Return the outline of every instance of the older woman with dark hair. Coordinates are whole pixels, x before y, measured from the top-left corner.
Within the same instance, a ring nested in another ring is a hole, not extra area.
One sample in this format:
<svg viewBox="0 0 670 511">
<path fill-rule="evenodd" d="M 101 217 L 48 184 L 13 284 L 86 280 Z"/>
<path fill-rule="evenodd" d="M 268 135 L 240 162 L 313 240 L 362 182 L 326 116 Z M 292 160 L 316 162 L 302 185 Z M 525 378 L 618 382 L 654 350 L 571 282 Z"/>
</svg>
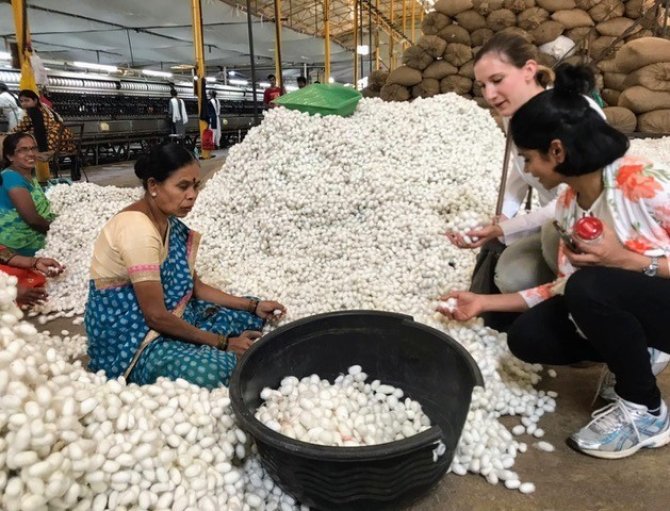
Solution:
<svg viewBox="0 0 670 511">
<path fill-rule="evenodd" d="M 36 142 L 32 135 L 22 132 L 8 135 L 3 142 L 3 156 L 0 192 L 0 244 L 13 250 L 20 255 L 32 256 L 40 249 L 44 247 L 45 236 L 55 216 L 51 211 L 49 203 L 39 183 L 33 175 L 38 149 Z"/>
<path fill-rule="evenodd" d="M 278 302 L 233 296 L 203 283 L 194 268 L 200 237 L 180 220 L 188 214 L 194 206 L 201 185 L 199 163 L 190 152 L 175 143 L 156 147 L 136 162 L 135 171 L 146 191 L 144 197 L 122 210 L 105 225 L 95 243 L 85 320 L 89 344 L 90 367 L 93 371 L 104 370 L 110 379 L 124 374 L 128 380 L 140 384 L 153 383 L 158 377 L 181 378 L 208 388 L 227 384 L 238 359 L 260 335 L 264 321 L 281 316 L 286 309 Z"/>
<path fill-rule="evenodd" d="M 443 314 L 458 320 L 466 320 L 485 311 L 523 312 L 508 332 L 509 349 L 519 358 L 532 363 L 569 364 L 585 360 L 605 362 L 608 372 L 604 381 L 615 387 L 601 387 L 600 395 L 614 401 L 593 414 L 593 420 L 569 438 L 569 445 L 591 456 L 614 459 L 632 455 L 642 448 L 660 447 L 670 442 L 670 418 L 654 376 L 665 367 L 670 346 L 667 324 L 670 298 L 670 166 L 627 154 L 629 144 L 625 135 L 612 128 L 589 105 L 582 95 L 593 87 L 593 75 L 585 68 L 565 66 L 558 69 L 555 87 L 532 98 L 515 113 L 510 125 L 513 138 L 525 162 L 525 169 L 549 189 L 565 183 L 569 186 L 558 196 L 555 218 L 561 228 L 570 233 L 577 220 L 586 216 L 596 216 L 605 226 L 600 241 L 587 243 L 578 239 L 560 242 L 558 253 L 559 277 L 553 282 L 521 292 L 493 296 L 454 291 L 443 298 L 457 298 L 455 311 L 442 310 Z"/>
</svg>

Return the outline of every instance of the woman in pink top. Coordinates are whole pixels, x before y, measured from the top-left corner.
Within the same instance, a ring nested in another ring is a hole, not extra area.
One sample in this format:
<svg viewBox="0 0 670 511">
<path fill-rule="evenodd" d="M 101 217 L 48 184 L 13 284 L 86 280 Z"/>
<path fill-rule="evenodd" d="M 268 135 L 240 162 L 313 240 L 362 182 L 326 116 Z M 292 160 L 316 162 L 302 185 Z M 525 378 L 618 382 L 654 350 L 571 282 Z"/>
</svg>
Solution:
<svg viewBox="0 0 670 511">
<path fill-rule="evenodd" d="M 509 349 L 519 358 L 532 363 L 569 364 L 586 360 L 604 362 L 616 378 L 612 403 L 594 413 L 592 421 L 569 438 L 568 443 L 577 450 L 600 458 L 619 458 L 631 455 L 643 447 L 659 447 L 670 442 L 670 424 L 667 407 L 661 397 L 652 366 L 656 352 L 670 352 L 667 318 L 670 308 L 670 166 L 652 162 L 627 154 L 629 144 L 626 136 L 608 125 L 589 105 L 582 95 L 593 87 L 593 75 L 587 68 L 563 66 L 557 70 L 555 87 L 532 98 L 515 113 L 510 124 L 512 136 L 525 162 L 525 171 L 531 173 L 549 190 L 563 183 L 569 185 L 557 199 L 556 220 L 563 229 L 570 232 L 576 220 L 586 215 L 596 216 L 605 224 L 602 239 L 595 243 L 585 243 L 575 239 L 576 251 L 561 241 L 558 252 L 559 274 L 555 281 L 524 291 L 499 295 L 480 295 L 454 290 L 443 298 L 456 298 L 458 307 L 452 312 L 441 310 L 445 315 L 462 322 L 488 311 L 523 312 L 508 332 Z"/>
</svg>

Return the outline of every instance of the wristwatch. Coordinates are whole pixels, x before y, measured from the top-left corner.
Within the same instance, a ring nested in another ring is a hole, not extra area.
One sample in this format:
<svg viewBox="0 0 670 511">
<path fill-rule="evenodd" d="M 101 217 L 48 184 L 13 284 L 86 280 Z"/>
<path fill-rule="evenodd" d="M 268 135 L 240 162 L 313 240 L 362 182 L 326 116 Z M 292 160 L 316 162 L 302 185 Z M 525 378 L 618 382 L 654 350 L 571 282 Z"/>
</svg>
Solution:
<svg viewBox="0 0 670 511">
<path fill-rule="evenodd" d="M 643 269 L 643 273 L 648 276 L 652 277 L 656 276 L 658 271 L 659 265 L 659 256 L 651 256 L 651 260 L 650 264 Z"/>
</svg>

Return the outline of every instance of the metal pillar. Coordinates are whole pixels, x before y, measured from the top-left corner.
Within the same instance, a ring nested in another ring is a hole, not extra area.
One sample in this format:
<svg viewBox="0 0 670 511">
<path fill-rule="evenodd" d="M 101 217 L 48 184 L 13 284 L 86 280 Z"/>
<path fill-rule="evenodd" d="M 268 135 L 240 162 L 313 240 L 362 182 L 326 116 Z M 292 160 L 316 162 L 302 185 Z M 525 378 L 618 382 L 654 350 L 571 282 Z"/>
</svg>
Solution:
<svg viewBox="0 0 670 511">
<path fill-rule="evenodd" d="M 358 89 L 359 71 L 359 55 L 358 51 L 359 41 L 359 18 L 358 14 L 359 8 L 359 0 L 354 0 L 353 5 L 353 28 L 354 48 L 353 71 L 353 84 L 355 89 Z"/>
<path fill-rule="evenodd" d="M 330 78 L 331 74 L 330 63 L 330 21 L 329 23 L 330 4 L 329 0 L 323 0 L 323 11 L 324 33 L 324 66 L 325 82 L 329 83 Z"/>
<path fill-rule="evenodd" d="M 283 88 L 282 62 L 281 45 L 281 31 L 282 27 L 281 18 L 281 0 L 274 0 L 275 31 L 275 65 L 277 84 L 280 88 Z"/>
<path fill-rule="evenodd" d="M 255 59 L 252 22 L 251 15 L 251 9 L 250 0 L 246 0 L 247 19 L 248 39 L 250 54 L 251 82 L 252 87 L 253 109 L 254 123 L 256 126 L 259 122 L 258 115 L 256 70 L 255 65 Z"/>
<path fill-rule="evenodd" d="M 204 41 L 202 29 L 202 19 L 201 0 L 192 0 L 192 12 L 194 41 L 194 45 L 196 64 L 195 71 L 197 79 L 197 89 L 199 120 L 199 128 L 201 144 L 201 159 L 207 159 L 211 158 L 210 151 L 206 150 L 202 147 L 203 133 L 208 127 L 208 122 L 201 119 L 203 111 L 206 107 L 207 98 L 203 97 L 203 87 L 202 85 L 205 81 L 206 68 L 204 54 Z"/>
</svg>

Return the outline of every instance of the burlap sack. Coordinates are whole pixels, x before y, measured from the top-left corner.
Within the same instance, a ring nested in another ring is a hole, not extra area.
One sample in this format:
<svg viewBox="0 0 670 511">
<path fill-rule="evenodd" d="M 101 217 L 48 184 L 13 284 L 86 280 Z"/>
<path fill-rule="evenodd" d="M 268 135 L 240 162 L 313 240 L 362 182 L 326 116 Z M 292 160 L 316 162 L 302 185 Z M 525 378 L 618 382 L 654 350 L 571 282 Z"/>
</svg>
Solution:
<svg viewBox="0 0 670 511">
<path fill-rule="evenodd" d="M 576 8 L 575 0 L 536 0 L 537 5 L 551 12 L 562 10 L 572 9 Z"/>
<path fill-rule="evenodd" d="M 387 80 L 389 75 L 388 71 L 382 70 L 374 70 L 370 75 L 369 80 L 369 84 L 373 86 L 378 89 L 384 86 Z"/>
<path fill-rule="evenodd" d="M 624 73 L 625 79 L 623 83 L 624 88 L 640 85 L 655 91 L 670 91 L 670 62 L 651 64 L 635 71 L 627 76 Z"/>
<path fill-rule="evenodd" d="M 453 92 L 457 94 L 466 94 L 470 92 L 472 88 L 473 82 L 472 80 L 466 77 L 458 75 L 450 75 L 440 81 L 440 92 L 443 93 Z"/>
<path fill-rule="evenodd" d="M 591 56 L 596 59 L 613 59 L 617 52 L 622 48 L 623 44 L 621 41 L 614 46 L 611 45 L 616 41 L 616 38 L 611 36 L 601 36 L 591 42 L 590 49 Z"/>
<path fill-rule="evenodd" d="M 508 27 L 516 25 L 516 16 L 511 10 L 502 8 L 491 13 L 487 16 L 487 24 L 489 28 L 495 32 L 500 31 Z"/>
<path fill-rule="evenodd" d="M 588 10 L 590 15 L 596 23 L 599 23 L 617 17 L 623 16 L 625 9 L 624 4 L 619 0 L 600 0 L 595 6 Z"/>
<path fill-rule="evenodd" d="M 626 17 L 630 18 L 635 19 L 639 18 L 643 13 L 643 6 L 645 3 L 645 0 L 627 0 L 625 3 L 625 9 L 624 13 Z M 646 3 L 649 3 L 648 0 Z"/>
<path fill-rule="evenodd" d="M 481 46 L 485 44 L 493 35 L 493 31 L 488 28 L 482 28 L 477 30 L 476 30 L 470 34 L 471 38 L 471 44 L 474 46 Z"/>
<path fill-rule="evenodd" d="M 474 60 L 471 60 L 460 67 L 459 72 L 458 70 L 458 75 L 466 77 L 472 79 L 473 81 L 475 77 L 474 72 Z"/>
<path fill-rule="evenodd" d="M 458 43 L 449 43 L 443 55 L 445 61 L 457 67 L 459 67 L 466 63 L 473 58 L 473 52 L 470 46 Z"/>
<path fill-rule="evenodd" d="M 393 84 L 402 85 L 406 87 L 410 87 L 417 84 L 422 81 L 422 73 L 415 69 L 405 66 L 401 66 L 390 72 L 386 85 Z"/>
<path fill-rule="evenodd" d="M 625 133 L 629 133 L 634 132 L 637 124 L 637 120 L 635 114 L 630 110 L 626 108 L 617 106 L 607 107 L 603 108 L 603 112 L 604 112 L 608 123 L 615 128 Z"/>
<path fill-rule="evenodd" d="M 503 6 L 505 8 L 510 10 L 516 14 L 518 14 L 530 7 L 525 0 L 505 0 Z"/>
<path fill-rule="evenodd" d="M 519 36 L 523 38 L 527 41 L 532 44 L 534 43 L 534 38 L 530 33 L 523 29 L 517 26 L 512 26 L 514 27 L 509 27 L 501 31 L 501 33 L 511 33 Z"/>
<path fill-rule="evenodd" d="M 589 44 L 599 36 L 593 27 L 578 27 L 566 31 L 563 35 L 568 37 L 575 42 L 578 43 L 582 41 L 586 41 L 587 37 L 589 40 Z"/>
<path fill-rule="evenodd" d="M 619 99 L 618 106 L 622 106 L 628 108 L 637 114 L 640 114 L 662 109 L 670 109 L 670 92 L 660 91 L 653 91 L 641 86 L 633 86 L 623 91 Z"/>
<path fill-rule="evenodd" d="M 625 80 L 628 75 L 624 73 L 611 72 L 603 73 L 603 77 L 604 87 L 612 89 L 622 91 L 627 88 L 624 84 Z"/>
<path fill-rule="evenodd" d="M 594 25 L 594 22 L 590 16 L 586 11 L 579 9 L 573 9 L 569 10 L 563 10 L 554 12 L 551 16 L 552 19 L 562 24 L 567 30 L 581 27 L 590 27 Z"/>
<path fill-rule="evenodd" d="M 617 106 L 618 102 L 621 92 L 617 90 L 609 89 L 606 88 L 601 90 L 600 94 L 603 99 L 608 106 Z"/>
<path fill-rule="evenodd" d="M 473 0 L 437 0 L 433 6 L 436 11 L 444 14 L 453 17 L 462 12 L 469 10 L 473 8 Z"/>
<path fill-rule="evenodd" d="M 659 62 L 670 62 L 670 40 L 654 37 L 642 38 L 626 43 L 616 55 L 616 63 L 621 72 L 631 72 L 645 66 Z"/>
<path fill-rule="evenodd" d="M 670 133 L 670 109 L 661 109 L 638 116 L 638 122 L 637 127 L 638 131 L 646 133 L 662 133 L 666 134 Z"/>
<path fill-rule="evenodd" d="M 620 35 L 634 24 L 634 20 L 624 17 L 617 17 L 597 24 L 596 29 L 601 35 L 610 36 L 614 36 L 616 37 Z M 637 26 L 632 29 L 631 34 L 641 30 L 643 27 Z"/>
<path fill-rule="evenodd" d="M 581 9 L 587 11 L 596 5 L 600 0 L 575 0 L 576 6 Z"/>
<path fill-rule="evenodd" d="M 486 16 L 492 12 L 499 9 L 503 7 L 504 0 L 473 0 L 474 11 L 475 9 L 480 15 Z M 531 0 L 529 1 L 535 1 Z"/>
<path fill-rule="evenodd" d="M 629 35 L 625 37 L 625 42 L 628 42 L 637 39 L 647 37 L 653 37 L 653 31 L 648 29 L 642 29 Z"/>
<path fill-rule="evenodd" d="M 554 40 L 563 33 L 564 29 L 563 25 L 553 20 L 549 20 L 544 22 L 535 29 L 530 32 L 536 44 L 541 45 Z"/>
<path fill-rule="evenodd" d="M 440 80 L 449 75 L 457 74 L 458 68 L 442 60 L 434 62 L 423 71 L 423 79 L 430 78 Z"/>
<path fill-rule="evenodd" d="M 436 12 L 432 12 L 427 14 L 424 18 L 422 22 L 421 27 L 422 32 L 426 35 L 436 35 L 445 27 L 449 25 L 451 21 L 446 15 Z"/>
<path fill-rule="evenodd" d="M 555 56 L 541 52 L 538 54 L 538 58 L 537 60 L 540 65 L 551 68 L 556 64 L 558 60 Z"/>
<path fill-rule="evenodd" d="M 440 37 L 436 35 L 430 35 L 428 36 L 424 35 L 417 41 L 417 45 L 421 48 L 433 58 L 441 57 L 445 50 L 447 45 L 446 41 Z M 430 64 L 431 62 L 427 63 Z"/>
<path fill-rule="evenodd" d="M 369 86 L 364 88 L 361 92 L 361 93 L 364 98 L 370 98 L 379 97 L 380 95 L 380 91 L 375 88 Z"/>
<path fill-rule="evenodd" d="M 486 27 L 486 18 L 474 10 L 470 10 L 462 12 L 456 15 L 456 20 L 458 24 L 470 32 Z"/>
<path fill-rule="evenodd" d="M 411 93 L 413 98 L 420 98 L 418 97 L 426 98 L 434 96 L 440 93 L 440 83 L 438 80 L 430 78 L 425 78 L 422 82 L 412 87 Z"/>
<path fill-rule="evenodd" d="M 596 65 L 597 68 L 604 73 L 611 72 L 619 73 L 620 71 L 616 63 L 615 59 L 610 59 L 599 61 Z"/>
<path fill-rule="evenodd" d="M 549 19 L 549 15 L 548 11 L 540 7 L 534 7 L 527 9 L 518 15 L 518 21 L 517 26 L 527 31 L 533 30 L 541 25 L 540 24 Z"/>
<path fill-rule="evenodd" d="M 380 92 L 380 97 L 385 101 L 405 101 L 409 100 L 411 96 L 410 92 L 408 88 L 398 84 L 390 84 L 383 86 Z"/>
<path fill-rule="evenodd" d="M 455 25 L 450 25 L 445 27 L 440 31 L 438 35 L 448 43 L 458 43 L 467 45 L 471 45 L 471 40 L 469 32 L 462 27 Z"/>
<path fill-rule="evenodd" d="M 433 62 L 434 58 L 418 45 L 410 47 L 404 51 L 402 59 L 403 64 L 413 69 L 422 71 Z M 442 41 L 438 36 L 423 36 L 426 37 L 434 37 Z"/>
</svg>

